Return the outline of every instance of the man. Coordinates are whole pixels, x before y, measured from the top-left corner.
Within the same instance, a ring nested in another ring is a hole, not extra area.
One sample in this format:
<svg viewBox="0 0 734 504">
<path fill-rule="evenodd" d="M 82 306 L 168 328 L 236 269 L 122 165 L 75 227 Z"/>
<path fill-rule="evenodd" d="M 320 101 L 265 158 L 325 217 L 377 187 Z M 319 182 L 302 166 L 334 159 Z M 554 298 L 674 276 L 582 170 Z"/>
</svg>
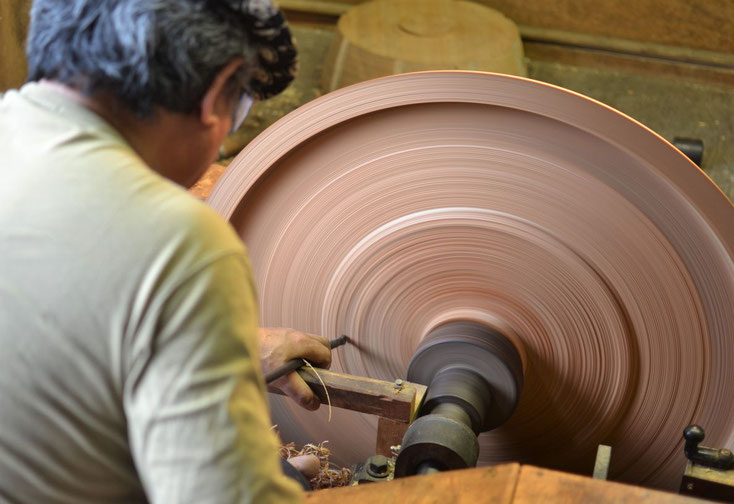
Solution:
<svg viewBox="0 0 734 504">
<path fill-rule="evenodd" d="M 29 82 L 21 90 L 5 93 L 0 104 L 0 501 L 16 503 L 187 502 L 279 502 L 299 499 L 296 485 L 283 476 L 268 415 L 260 361 L 268 370 L 298 355 L 328 366 L 330 354 L 323 338 L 280 329 L 257 331 L 257 310 L 252 275 L 244 247 L 229 225 L 182 189 L 194 183 L 214 159 L 224 138 L 242 119 L 252 99 L 264 99 L 283 90 L 292 78 L 296 53 L 280 13 L 264 0 L 35 0 L 28 40 Z M 282 389 L 309 409 L 318 408 L 318 401 L 295 373 L 281 381 Z"/>
</svg>

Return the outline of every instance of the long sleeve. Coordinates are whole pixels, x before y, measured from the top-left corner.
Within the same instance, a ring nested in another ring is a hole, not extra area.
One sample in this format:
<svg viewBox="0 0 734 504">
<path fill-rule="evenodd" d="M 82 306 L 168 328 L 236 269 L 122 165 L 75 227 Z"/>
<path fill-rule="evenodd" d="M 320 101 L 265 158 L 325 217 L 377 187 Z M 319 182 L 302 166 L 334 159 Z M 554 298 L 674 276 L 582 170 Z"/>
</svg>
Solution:
<svg viewBox="0 0 734 504">
<path fill-rule="evenodd" d="M 149 341 L 135 344 L 129 373 L 125 381 L 124 404 L 133 458 L 151 503 L 259 503 L 300 501 L 300 489 L 282 475 L 275 436 L 271 429 L 263 379 L 259 370 L 258 348 L 256 339 L 257 309 L 249 264 L 244 254 L 231 253 L 207 264 L 173 288 L 160 305 L 156 336 Z"/>
</svg>

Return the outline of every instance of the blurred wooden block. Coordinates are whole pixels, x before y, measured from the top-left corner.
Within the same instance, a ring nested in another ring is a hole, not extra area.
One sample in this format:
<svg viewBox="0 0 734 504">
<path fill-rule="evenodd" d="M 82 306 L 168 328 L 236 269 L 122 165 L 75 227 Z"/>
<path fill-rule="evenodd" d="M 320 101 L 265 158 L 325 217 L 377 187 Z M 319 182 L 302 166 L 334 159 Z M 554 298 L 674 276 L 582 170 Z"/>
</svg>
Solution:
<svg viewBox="0 0 734 504">
<path fill-rule="evenodd" d="M 690 504 L 698 502 L 708 502 L 698 499 L 693 499 L 670 493 L 658 491 L 640 487 L 602 480 L 598 480 L 583 476 L 530 466 L 522 466 L 513 501 L 514 504 L 534 504 L 539 502 L 542 497 L 542 502 L 549 503 L 579 504 L 586 503 L 604 504 L 621 503 L 668 504 Z"/>
<path fill-rule="evenodd" d="M 397 502 L 401 504 L 424 504 L 442 502 L 453 504 L 496 503 L 533 504 L 588 504 L 636 503 L 651 504 L 689 504 L 710 502 L 664 492 L 540 468 L 512 463 L 495 466 L 467 469 L 393 480 L 389 482 L 322 490 L 308 493 L 305 500 L 310 504 L 373 504 L 377 502 Z"/>
<path fill-rule="evenodd" d="M 526 75 L 522 44 L 517 26 L 498 11 L 468 1 L 438 0 L 376 0 L 358 5 L 346 12 L 338 21 L 336 36 L 324 67 L 322 86 L 326 92 L 349 85 L 382 76 L 415 71 L 456 69 L 485 71 L 519 75 Z"/>
<path fill-rule="evenodd" d="M 507 504 L 511 503 L 520 467 L 517 463 L 497 466 L 467 469 L 399 479 L 383 483 L 366 484 L 354 487 L 345 487 L 316 491 L 306 494 L 305 502 L 311 504 L 364 504 L 387 503 L 412 504 L 433 504 L 439 502 L 450 504 L 471 504 L 486 503 Z"/>
<path fill-rule="evenodd" d="M 214 186 L 226 169 L 226 167 L 220 164 L 212 164 L 202 177 L 198 180 L 194 186 L 189 189 L 189 193 L 201 200 L 206 200 L 211 192 Z"/>
</svg>

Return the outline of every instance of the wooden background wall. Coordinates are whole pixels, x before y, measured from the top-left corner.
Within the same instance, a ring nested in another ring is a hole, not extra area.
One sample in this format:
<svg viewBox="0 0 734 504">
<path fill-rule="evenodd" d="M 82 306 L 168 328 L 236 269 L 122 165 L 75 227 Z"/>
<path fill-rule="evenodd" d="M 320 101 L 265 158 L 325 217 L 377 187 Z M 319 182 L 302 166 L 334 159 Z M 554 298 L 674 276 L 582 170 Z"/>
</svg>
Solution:
<svg viewBox="0 0 734 504">
<path fill-rule="evenodd" d="M 0 0 L 0 91 L 13 87 L 18 87 L 23 83 L 26 77 L 27 69 L 24 48 L 24 44 L 28 23 L 28 10 L 30 6 L 30 0 Z"/>
<path fill-rule="evenodd" d="M 471 0 L 499 10 L 523 27 L 546 29 L 542 37 L 548 37 L 548 30 L 552 30 L 671 46 L 719 53 L 723 56 L 734 54 L 734 0 Z M 24 81 L 26 73 L 25 57 L 22 46 L 27 28 L 28 10 L 31 0 L 0 0 L 0 90 L 19 85 Z M 292 6 L 316 12 L 330 12 L 335 16 L 363 0 L 280 0 L 284 7 Z M 730 67 L 732 59 L 696 54 L 693 60 L 712 61 L 718 66 Z M 588 45 L 585 40 L 578 45 Z"/>
<path fill-rule="evenodd" d="M 471 0 L 499 10 L 518 24 L 536 28 L 623 39 L 640 42 L 666 45 L 725 53 L 734 54 L 734 1 L 730 0 Z M 297 10 L 338 15 L 350 7 L 366 0 L 280 0 L 281 6 Z"/>
<path fill-rule="evenodd" d="M 728 53 L 734 53 L 734 1 L 730 0 L 473 0 L 500 11 L 519 24 L 618 38 Z"/>
</svg>

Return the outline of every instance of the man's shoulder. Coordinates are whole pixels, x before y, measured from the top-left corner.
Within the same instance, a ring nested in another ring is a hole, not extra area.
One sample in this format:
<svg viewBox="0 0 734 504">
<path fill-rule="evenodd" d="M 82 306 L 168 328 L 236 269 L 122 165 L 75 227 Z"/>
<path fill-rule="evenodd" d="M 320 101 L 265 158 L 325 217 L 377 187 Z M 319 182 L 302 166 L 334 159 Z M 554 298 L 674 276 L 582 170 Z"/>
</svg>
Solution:
<svg viewBox="0 0 734 504">
<path fill-rule="evenodd" d="M 221 248 L 234 249 L 239 250 L 245 248 L 240 239 L 227 221 L 210 207 L 175 184 L 171 183 L 171 195 L 166 203 L 155 206 L 152 210 L 160 213 L 160 219 L 168 224 L 167 228 L 171 232 L 184 234 L 186 239 L 192 239 L 202 244 L 215 245 Z"/>
<path fill-rule="evenodd" d="M 155 237 L 154 241 L 161 241 L 160 246 L 171 245 L 192 250 L 204 256 L 216 256 L 231 253 L 245 252 L 244 245 L 228 222 L 207 205 L 193 196 L 176 184 L 160 178 L 150 188 L 133 197 L 130 202 L 133 221 L 141 224 L 141 235 Z"/>
<path fill-rule="evenodd" d="M 220 268 L 230 268 L 233 260 L 244 265 L 249 270 L 249 261 L 245 247 L 240 238 L 226 221 L 207 205 L 189 194 L 182 188 L 162 179 L 150 184 L 147 189 L 123 200 L 127 206 L 118 218 L 106 219 L 104 235 L 107 239 L 95 246 L 92 252 L 95 261 L 105 258 L 110 260 L 110 272 L 105 274 L 112 278 L 112 282 L 121 286 L 116 290 L 128 293 L 128 298 L 144 299 L 143 304 L 148 304 L 156 297 L 165 298 L 182 285 L 198 285 L 201 280 Z M 116 201 L 112 208 L 120 208 Z"/>
</svg>

